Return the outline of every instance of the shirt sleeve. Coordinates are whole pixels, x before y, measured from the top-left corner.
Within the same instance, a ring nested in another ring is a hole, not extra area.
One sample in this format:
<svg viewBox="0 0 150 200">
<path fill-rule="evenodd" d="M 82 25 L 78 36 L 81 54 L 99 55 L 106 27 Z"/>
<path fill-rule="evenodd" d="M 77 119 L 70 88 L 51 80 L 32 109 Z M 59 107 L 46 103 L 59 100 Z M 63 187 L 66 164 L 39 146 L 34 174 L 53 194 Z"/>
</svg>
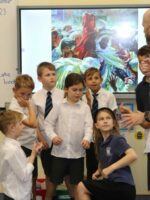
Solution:
<svg viewBox="0 0 150 200">
<path fill-rule="evenodd" d="M 117 105 L 116 99 L 114 95 L 112 94 L 110 94 L 108 105 L 108 107 L 114 111 L 116 109 L 117 109 L 118 106 Z"/>
<path fill-rule="evenodd" d="M 52 109 L 47 116 L 44 122 L 45 128 L 45 132 L 48 137 L 50 137 L 51 141 L 56 135 L 57 137 L 57 134 L 55 132 L 56 123 L 58 118 L 59 113 L 59 109 L 60 107 L 58 106 L 56 106 L 53 108 Z"/>
<path fill-rule="evenodd" d="M 131 148 L 129 144 L 127 142 L 125 138 L 121 136 L 117 137 L 117 138 L 114 145 L 115 147 L 115 151 L 116 153 L 119 157 L 123 155 L 127 149 Z"/>
<path fill-rule="evenodd" d="M 13 98 L 10 104 L 9 109 L 15 111 L 20 112 L 23 116 L 23 120 L 27 119 L 27 116 L 24 111 L 25 108 L 20 106 L 15 98 Z"/>
<path fill-rule="evenodd" d="M 10 166 L 12 170 L 20 180 L 25 182 L 29 180 L 30 180 L 31 176 L 32 176 L 32 172 L 34 168 L 33 164 L 31 163 L 27 163 L 27 158 L 25 162 L 24 161 L 23 159 L 22 159 L 24 155 L 23 154 L 22 149 L 19 150 L 21 151 L 15 150 L 17 151 L 12 151 L 7 158 L 7 162 L 9 166 Z"/>
<path fill-rule="evenodd" d="M 86 105 L 85 119 L 84 130 L 84 134 L 85 132 L 84 137 L 83 139 L 88 140 L 90 143 L 92 141 L 93 135 L 93 121 L 90 109 L 88 106 L 89 105 Z"/>
</svg>

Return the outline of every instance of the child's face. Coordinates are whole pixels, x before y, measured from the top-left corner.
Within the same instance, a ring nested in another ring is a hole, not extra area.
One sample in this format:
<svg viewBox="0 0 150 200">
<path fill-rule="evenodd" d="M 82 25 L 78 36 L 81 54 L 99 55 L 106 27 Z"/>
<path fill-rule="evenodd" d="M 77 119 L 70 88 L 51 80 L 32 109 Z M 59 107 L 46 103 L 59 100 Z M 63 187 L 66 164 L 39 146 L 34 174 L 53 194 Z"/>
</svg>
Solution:
<svg viewBox="0 0 150 200">
<path fill-rule="evenodd" d="M 94 73 L 94 74 L 87 77 L 86 78 L 85 82 L 87 87 L 89 87 L 94 93 L 99 92 L 97 91 L 101 88 L 100 87 L 102 81 L 98 72 Z"/>
<path fill-rule="evenodd" d="M 67 99 L 70 103 L 74 103 L 78 102 L 81 98 L 83 93 L 83 85 L 84 84 L 80 83 L 75 85 L 68 87 L 70 88 L 65 89 L 66 95 L 67 95 Z"/>
<path fill-rule="evenodd" d="M 113 128 L 114 125 L 113 120 L 110 114 L 104 111 L 102 111 L 98 114 L 97 119 L 97 120 L 95 124 L 96 128 L 98 129 L 103 133 L 110 133 L 110 132 Z"/>
<path fill-rule="evenodd" d="M 52 70 L 47 69 L 49 68 L 44 68 L 42 72 L 42 75 L 38 77 L 38 79 L 42 84 L 43 86 L 46 90 L 50 90 L 54 88 L 56 84 L 56 72 Z"/>
<path fill-rule="evenodd" d="M 13 134 L 13 138 L 16 139 L 21 135 L 22 131 L 22 130 L 24 127 L 23 123 L 21 122 L 23 121 L 19 122 L 18 122 L 10 127 L 11 128 L 10 133 Z"/>
<path fill-rule="evenodd" d="M 150 77 L 150 55 L 146 55 L 148 56 L 138 56 L 139 63 L 139 67 L 141 71 L 146 77 Z"/>
<path fill-rule="evenodd" d="M 14 87 L 13 89 L 14 95 L 16 98 L 19 97 L 23 98 L 25 100 L 29 100 L 31 97 L 32 93 L 32 89 L 30 88 L 23 88 L 25 87 L 20 88 L 16 88 Z"/>
</svg>

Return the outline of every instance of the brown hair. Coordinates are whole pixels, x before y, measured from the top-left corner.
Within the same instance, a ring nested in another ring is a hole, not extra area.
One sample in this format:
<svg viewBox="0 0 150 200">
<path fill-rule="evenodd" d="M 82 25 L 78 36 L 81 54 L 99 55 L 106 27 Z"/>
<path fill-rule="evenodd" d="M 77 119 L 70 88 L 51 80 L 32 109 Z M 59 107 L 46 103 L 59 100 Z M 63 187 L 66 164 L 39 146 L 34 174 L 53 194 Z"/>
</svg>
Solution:
<svg viewBox="0 0 150 200">
<path fill-rule="evenodd" d="M 75 73 L 71 73 L 69 74 L 68 74 L 65 80 L 65 88 L 67 89 L 72 86 L 75 85 L 80 84 L 78 83 L 82 83 L 84 88 L 84 83 L 83 77 L 79 74 Z"/>
<path fill-rule="evenodd" d="M 138 48 L 137 56 L 150 56 L 150 46 L 146 45 L 142 46 L 139 50 Z"/>
<path fill-rule="evenodd" d="M 29 88 L 33 90 L 35 86 L 34 83 L 34 82 L 31 76 L 30 76 L 26 74 L 22 75 L 18 75 L 15 80 L 15 87 L 16 89 L 23 88 Z"/>
<path fill-rule="evenodd" d="M 99 73 L 100 79 L 102 79 L 101 75 L 98 69 L 93 67 L 90 67 L 92 68 L 88 68 L 85 72 L 84 75 L 84 79 L 85 81 L 87 77 L 91 76 L 96 73 Z"/>
<path fill-rule="evenodd" d="M 8 126 L 12 124 L 16 124 L 16 123 L 21 121 L 23 117 L 21 113 L 20 113 L 16 111 L 8 110 L 6 111 L 1 111 L 0 114 L 0 132 L 1 130 L 4 134 L 7 133 L 8 129 Z"/>
<path fill-rule="evenodd" d="M 52 63 L 48 62 L 44 62 L 40 63 L 37 67 L 37 75 L 40 76 L 42 75 L 43 69 L 47 68 L 48 69 L 51 71 L 56 71 L 55 67 Z"/>
<path fill-rule="evenodd" d="M 113 135 L 119 135 L 119 125 L 115 114 L 111 109 L 107 107 L 102 107 L 104 108 L 101 108 L 98 110 L 94 119 L 94 123 L 98 122 L 97 121 L 97 120 L 99 113 L 104 112 L 108 113 L 111 116 L 113 120 L 114 125 L 112 130 L 111 133 Z M 99 156 L 99 144 L 102 140 L 103 141 L 102 135 L 100 130 L 95 127 L 95 124 L 94 126 L 94 134 L 95 146 L 95 150 L 97 158 L 98 160 Z"/>
</svg>

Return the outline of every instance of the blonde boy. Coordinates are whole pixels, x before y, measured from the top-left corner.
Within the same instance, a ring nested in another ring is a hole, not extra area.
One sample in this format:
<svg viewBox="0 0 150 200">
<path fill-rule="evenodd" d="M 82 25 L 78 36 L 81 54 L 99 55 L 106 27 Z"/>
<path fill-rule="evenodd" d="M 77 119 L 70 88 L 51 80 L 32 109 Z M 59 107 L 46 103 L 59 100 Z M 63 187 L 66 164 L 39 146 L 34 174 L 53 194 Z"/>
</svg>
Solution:
<svg viewBox="0 0 150 200">
<path fill-rule="evenodd" d="M 36 141 L 36 137 L 35 128 L 37 127 L 37 123 L 36 116 L 32 103 L 30 99 L 34 88 L 34 84 L 33 80 L 29 75 L 26 74 L 22 75 L 18 75 L 16 78 L 15 83 L 13 88 L 14 96 L 11 101 L 9 108 L 11 110 L 17 111 L 23 114 L 23 119 L 22 123 L 25 125 L 23 129 L 22 130 L 22 134 L 16 139 L 20 142 L 21 146 L 27 157 L 30 155 L 33 147 L 34 142 Z M 35 192 L 37 173 L 37 160 L 36 158 L 34 163 L 33 180 L 33 200 L 37 199 L 36 198 Z"/>
<path fill-rule="evenodd" d="M 4 190 L 4 199 L 25 200 L 29 200 L 31 199 L 32 177 L 32 172 L 34 168 L 33 163 L 36 156 L 38 152 L 42 147 L 42 144 L 39 143 L 35 145 L 34 146 L 31 152 L 31 154 L 27 159 L 17 139 L 21 136 L 24 126 L 22 122 L 23 118 L 23 116 L 21 113 L 14 111 L 9 110 L 7 111 L 0 112 L 0 131 L 2 131 L 5 136 L 4 140 L 3 141 L 0 146 L 0 180 L 3 186 Z"/>
</svg>

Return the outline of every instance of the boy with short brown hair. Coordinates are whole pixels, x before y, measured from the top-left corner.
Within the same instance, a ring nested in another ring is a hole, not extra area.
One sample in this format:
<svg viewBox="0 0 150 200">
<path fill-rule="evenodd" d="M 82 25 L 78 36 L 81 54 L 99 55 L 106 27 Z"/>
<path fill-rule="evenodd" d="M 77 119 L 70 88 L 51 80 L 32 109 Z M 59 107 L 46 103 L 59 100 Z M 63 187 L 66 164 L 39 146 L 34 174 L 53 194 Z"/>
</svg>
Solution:
<svg viewBox="0 0 150 200">
<path fill-rule="evenodd" d="M 37 73 L 38 79 L 41 83 L 43 88 L 38 91 L 32 96 L 32 100 L 34 104 L 36 111 L 39 125 L 38 130 L 38 135 L 39 139 L 43 144 L 44 148 L 41 152 L 41 158 L 42 164 L 46 178 L 46 200 L 49 200 L 49 193 L 51 186 L 50 181 L 51 161 L 51 142 L 49 138 L 47 136 L 45 132 L 44 121 L 48 114 L 51 110 L 53 107 L 57 106 L 58 102 L 62 101 L 64 97 L 64 92 L 61 90 L 55 87 L 56 83 L 56 72 L 55 67 L 52 63 L 48 62 L 41 62 L 37 67 Z M 49 104 L 49 109 L 47 112 L 46 107 L 46 103 L 49 98 L 52 100 Z"/>
</svg>

